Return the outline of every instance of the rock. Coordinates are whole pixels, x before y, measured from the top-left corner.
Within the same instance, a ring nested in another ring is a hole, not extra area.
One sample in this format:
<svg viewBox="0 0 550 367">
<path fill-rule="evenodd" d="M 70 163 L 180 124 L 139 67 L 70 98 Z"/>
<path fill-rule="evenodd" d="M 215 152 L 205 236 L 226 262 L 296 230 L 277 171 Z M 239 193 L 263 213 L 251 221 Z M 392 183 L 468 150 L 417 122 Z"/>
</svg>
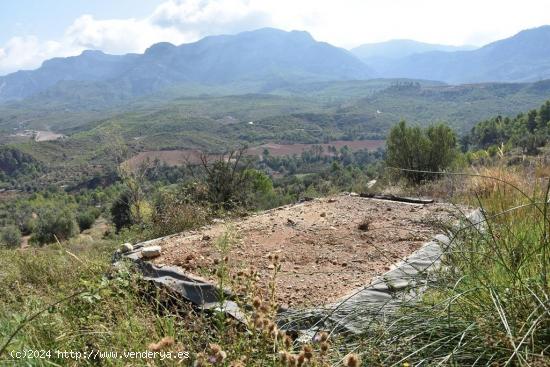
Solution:
<svg viewBox="0 0 550 367">
<path fill-rule="evenodd" d="M 195 255 L 192 254 L 188 254 L 185 259 L 188 263 L 189 262 L 195 259 Z"/>
<path fill-rule="evenodd" d="M 134 249 L 132 244 L 130 243 L 123 243 L 120 247 L 120 251 L 123 253 L 131 252 Z"/>
<path fill-rule="evenodd" d="M 328 199 L 329 204 L 330 203 L 333 203 L 337 201 L 336 199 L 332 198 Z"/>
<path fill-rule="evenodd" d="M 319 215 L 322 217 L 326 217 L 326 212 L 323 212 Z"/>
<path fill-rule="evenodd" d="M 161 247 L 159 246 L 147 246 L 149 247 L 144 247 L 141 251 L 142 258 L 144 258 L 148 259 L 157 257 L 161 255 Z"/>
<path fill-rule="evenodd" d="M 349 194 L 351 197 L 357 197 L 360 195 L 358 193 L 352 192 Z"/>
</svg>

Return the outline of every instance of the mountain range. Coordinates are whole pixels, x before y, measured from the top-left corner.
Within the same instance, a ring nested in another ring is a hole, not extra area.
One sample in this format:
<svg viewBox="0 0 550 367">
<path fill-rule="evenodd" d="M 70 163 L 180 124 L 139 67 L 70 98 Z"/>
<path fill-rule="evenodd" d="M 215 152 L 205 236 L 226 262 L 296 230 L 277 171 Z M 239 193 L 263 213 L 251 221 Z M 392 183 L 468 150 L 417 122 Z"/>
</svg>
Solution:
<svg viewBox="0 0 550 367">
<path fill-rule="evenodd" d="M 267 28 L 237 34 L 206 37 L 197 42 L 176 46 L 169 43 L 154 44 L 142 54 L 110 55 L 94 50 L 85 51 L 77 56 L 47 60 L 36 70 L 20 71 L 0 77 L 0 102 L 23 100 L 28 98 L 49 103 L 76 99 L 85 104 L 97 99 L 99 105 L 174 88 L 218 87 L 223 86 L 231 90 L 246 84 L 245 92 L 264 92 L 305 82 L 356 80 L 376 78 L 402 78 L 432 80 L 455 84 L 489 82 L 528 82 L 550 78 L 550 25 L 519 32 L 514 36 L 479 48 L 436 45 L 407 40 L 395 40 L 383 43 L 362 45 L 350 51 L 313 39 L 309 33 L 301 31 L 288 32 L 271 28 Z"/>
<path fill-rule="evenodd" d="M 512 37 L 494 42 L 475 50 L 450 52 L 441 50 L 411 54 L 371 66 L 378 77 L 402 77 L 437 80 L 449 83 L 508 82 L 531 82 L 550 78 L 550 25 L 522 31 Z"/>
<path fill-rule="evenodd" d="M 247 82 L 274 86 L 297 80 L 319 81 L 334 80 L 365 79 L 373 76 L 368 67 L 346 50 L 321 42 L 317 42 L 306 32 L 295 31 L 289 32 L 268 28 L 233 35 L 211 36 L 194 43 L 177 46 L 167 43 L 159 43 L 152 46 L 142 54 L 108 55 L 100 51 L 85 51 L 79 56 L 64 58 L 57 58 L 45 61 L 39 69 L 31 71 L 20 71 L 0 78 L 0 101 L 25 98 L 47 90 L 60 82 L 83 82 L 88 88 L 91 82 L 107 82 L 107 87 L 132 95 L 141 95 L 157 91 L 164 88 L 184 83 L 200 83 L 210 85 Z"/>
<path fill-rule="evenodd" d="M 363 44 L 350 50 L 352 53 L 367 64 L 371 64 L 374 62 L 381 62 L 403 58 L 415 54 L 424 53 L 434 51 L 441 51 L 448 52 L 472 50 L 476 48 L 475 46 L 457 46 L 425 43 L 406 39 L 397 39 L 384 42 Z"/>
</svg>

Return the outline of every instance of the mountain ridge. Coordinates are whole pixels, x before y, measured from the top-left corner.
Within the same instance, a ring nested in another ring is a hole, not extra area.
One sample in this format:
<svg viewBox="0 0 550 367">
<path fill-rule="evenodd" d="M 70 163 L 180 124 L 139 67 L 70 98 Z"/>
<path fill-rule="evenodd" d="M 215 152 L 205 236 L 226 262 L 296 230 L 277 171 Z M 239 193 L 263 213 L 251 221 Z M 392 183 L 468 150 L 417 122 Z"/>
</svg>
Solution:
<svg viewBox="0 0 550 367">
<path fill-rule="evenodd" d="M 314 39 L 309 33 L 302 31 L 287 32 L 271 28 L 264 28 L 235 35 L 209 36 L 193 43 L 189 43 L 176 46 L 166 42 L 157 43 L 151 46 L 142 54 L 109 55 L 100 51 L 88 50 L 76 56 L 46 60 L 39 69 L 28 71 L 20 71 L 0 77 L 0 101 L 23 99 L 44 91 L 62 81 L 91 82 L 107 82 L 119 88 L 126 88 L 131 95 L 144 95 L 180 83 L 189 82 L 211 84 L 220 84 L 250 80 L 333 80 L 366 79 L 372 76 L 368 67 L 348 51 Z"/>
<path fill-rule="evenodd" d="M 498 82 L 533 82 L 550 78 L 550 31 L 550 25 L 522 31 L 511 37 L 494 42 L 474 50 L 458 50 L 453 46 L 429 44 L 408 40 L 396 40 L 384 43 L 364 45 L 349 51 L 315 39 L 305 31 L 284 31 L 273 28 L 264 28 L 232 35 L 209 36 L 195 42 L 177 46 L 167 42 L 162 42 L 152 45 L 141 54 L 110 55 L 98 50 L 87 50 L 76 56 L 46 60 L 39 69 L 20 71 L 0 77 L 0 103 L 25 100 L 33 97 L 34 103 L 44 96 L 44 103 L 61 104 L 76 98 L 80 104 L 90 101 L 100 107 L 113 101 L 122 101 L 175 88 L 181 90 L 203 86 L 205 90 L 212 87 L 227 87 L 254 92 L 266 92 L 298 83 L 351 80 L 365 80 L 375 78 L 399 78 L 431 80 L 454 84 Z M 366 46 L 375 47 L 366 54 L 361 52 Z"/>
<path fill-rule="evenodd" d="M 451 83 L 506 82 L 532 82 L 550 78 L 550 50 L 547 46 L 550 42 L 550 25 L 524 30 L 511 37 L 493 42 L 474 50 L 449 52 L 437 51 L 415 54 L 376 66 L 374 70 L 378 77 L 400 77 L 418 79 L 431 79 Z"/>
<path fill-rule="evenodd" d="M 475 46 L 467 45 L 459 46 L 427 43 L 409 39 L 394 39 L 383 42 L 366 43 L 350 49 L 350 51 L 361 60 L 368 64 L 368 60 L 379 59 L 395 59 L 405 57 L 414 54 L 423 53 L 433 51 L 443 51 L 448 52 L 472 50 L 477 48 Z"/>
</svg>

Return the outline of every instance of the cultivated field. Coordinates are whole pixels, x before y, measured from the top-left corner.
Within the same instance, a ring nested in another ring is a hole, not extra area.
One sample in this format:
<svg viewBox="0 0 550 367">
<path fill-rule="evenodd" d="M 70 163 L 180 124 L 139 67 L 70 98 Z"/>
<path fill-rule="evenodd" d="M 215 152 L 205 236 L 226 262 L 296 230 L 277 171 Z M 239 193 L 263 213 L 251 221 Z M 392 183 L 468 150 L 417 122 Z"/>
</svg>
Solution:
<svg viewBox="0 0 550 367">
<path fill-rule="evenodd" d="M 314 146 L 323 146 L 323 155 L 332 155 L 328 148 L 332 146 L 338 149 L 347 146 L 351 151 L 355 151 L 365 149 L 373 151 L 384 146 L 385 140 L 369 140 L 347 141 L 340 140 L 331 142 L 327 144 L 283 144 L 269 143 L 247 149 L 248 155 L 254 155 L 261 156 L 266 148 L 272 156 L 283 156 L 296 154 L 300 154 L 305 151 L 309 150 Z M 200 163 L 200 151 L 192 149 L 183 149 L 181 150 L 165 150 L 141 152 L 132 157 L 125 162 L 130 168 L 134 169 L 148 160 L 151 162 L 157 160 L 169 166 L 180 166 L 188 163 L 195 164 Z"/>
</svg>

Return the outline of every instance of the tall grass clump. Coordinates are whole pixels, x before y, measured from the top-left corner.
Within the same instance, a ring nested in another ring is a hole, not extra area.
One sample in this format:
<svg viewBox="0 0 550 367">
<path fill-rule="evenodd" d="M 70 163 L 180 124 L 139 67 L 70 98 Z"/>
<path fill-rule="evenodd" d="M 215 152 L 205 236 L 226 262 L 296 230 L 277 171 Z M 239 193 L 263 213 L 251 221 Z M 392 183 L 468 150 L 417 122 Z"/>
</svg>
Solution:
<svg viewBox="0 0 550 367">
<path fill-rule="evenodd" d="M 494 168 L 480 174 L 496 178 L 473 176 L 463 180 L 470 193 L 466 200 L 471 207 L 481 207 L 484 219 L 477 226 L 466 220 L 452 231 L 452 242 L 443 255 L 440 269 L 429 281 L 429 290 L 419 299 L 404 305 L 400 311 L 385 320 L 376 319 L 367 329 L 361 341 L 367 362 L 382 365 L 400 365 L 405 364 L 473 366 L 550 366 L 550 288 L 549 277 L 550 223 L 549 178 L 536 179 L 507 168 Z"/>
<path fill-rule="evenodd" d="M 168 310 L 159 289 L 150 288 L 130 266 L 124 263 L 117 267 L 110 267 L 110 259 L 114 249 L 113 243 L 98 241 L 92 246 L 81 246 L 77 243 L 64 243 L 19 251 L 0 249 L 0 366 L 76 366 L 99 365 L 103 366 L 152 365 L 161 366 L 178 365 L 180 360 L 169 361 L 98 357 L 77 360 L 57 355 L 54 351 L 95 352 L 113 352 L 154 350 L 157 342 L 171 340 L 169 351 L 190 351 L 195 334 L 188 325 L 199 325 L 201 321 L 190 308 L 180 310 L 183 316 Z M 44 358 L 14 358 L 11 353 L 25 350 L 48 350 L 53 352 Z"/>
</svg>

